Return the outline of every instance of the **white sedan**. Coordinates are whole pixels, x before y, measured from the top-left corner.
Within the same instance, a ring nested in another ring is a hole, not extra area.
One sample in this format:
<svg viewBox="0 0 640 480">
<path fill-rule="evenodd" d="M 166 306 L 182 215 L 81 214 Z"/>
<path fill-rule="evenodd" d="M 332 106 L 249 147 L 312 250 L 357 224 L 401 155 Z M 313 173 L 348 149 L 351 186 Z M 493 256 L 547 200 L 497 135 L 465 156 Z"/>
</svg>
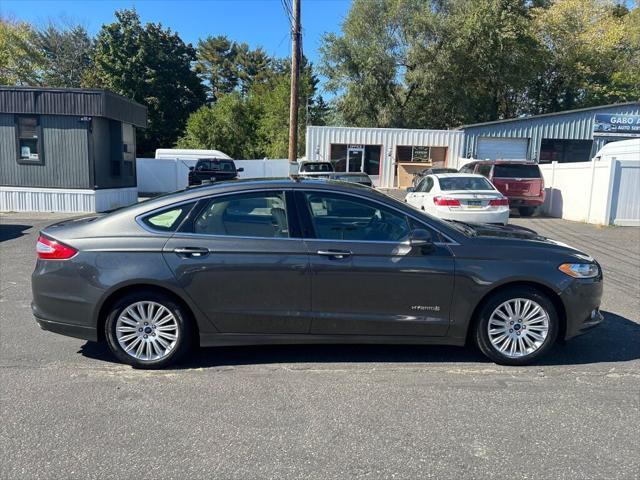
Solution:
<svg viewBox="0 0 640 480">
<path fill-rule="evenodd" d="M 415 188 L 409 188 L 405 200 L 410 205 L 436 217 L 448 220 L 455 220 L 470 223 L 490 223 L 507 225 L 509 217 L 509 200 L 499 192 L 490 181 L 481 175 L 452 173 L 450 174 L 435 174 L 425 176 Z"/>
</svg>

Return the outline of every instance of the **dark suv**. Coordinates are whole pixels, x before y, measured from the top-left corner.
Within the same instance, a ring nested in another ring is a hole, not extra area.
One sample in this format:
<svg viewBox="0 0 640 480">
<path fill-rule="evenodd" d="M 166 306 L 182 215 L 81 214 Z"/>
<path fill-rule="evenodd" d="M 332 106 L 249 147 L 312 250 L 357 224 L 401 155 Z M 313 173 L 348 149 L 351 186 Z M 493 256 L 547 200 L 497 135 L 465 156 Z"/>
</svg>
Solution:
<svg viewBox="0 0 640 480">
<path fill-rule="evenodd" d="M 468 163 L 460 169 L 460 173 L 470 173 L 481 174 L 490 180 L 499 191 L 509 199 L 510 206 L 518 209 L 521 216 L 532 216 L 538 206 L 544 204 L 545 194 L 544 180 L 538 165 L 532 162 L 514 161 L 476 161 Z"/>
<path fill-rule="evenodd" d="M 190 167 L 188 177 L 188 186 L 199 185 L 205 182 L 213 182 L 225 180 L 230 180 L 238 178 L 238 173 L 245 170 L 242 168 L 237 168 L 233 160 L 225 159 L 199 159 L 194 167 Z"/>
</svg>

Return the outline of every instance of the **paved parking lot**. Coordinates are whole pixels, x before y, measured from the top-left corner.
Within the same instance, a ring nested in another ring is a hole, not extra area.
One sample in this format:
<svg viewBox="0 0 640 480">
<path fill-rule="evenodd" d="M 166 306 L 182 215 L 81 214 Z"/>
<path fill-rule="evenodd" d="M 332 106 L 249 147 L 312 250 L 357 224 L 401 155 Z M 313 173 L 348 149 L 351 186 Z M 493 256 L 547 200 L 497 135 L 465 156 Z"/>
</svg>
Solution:
<svg viewBox="0 0 640 480">
<path fill-rule="evenodd" d="M 541 365 L 519 368 L 496 366 L 472 350 L 448 347 L 392 346 L 282 346 L 203 349 L 179 369 L 157 372 L 137 371 L 114 362 L 104 347 L 40 331 L 30 313 L 30 275 L 34 262 L 34 244 L 38 229 L 54 220 L 53 215 L 0 215 L 0 478 L 240 478 L 611 478 L 636 479 L 640 470 L 640 228 L 601 228 L 554 219 L 513 219 L 518 223 L 589 252 L 603 265 L 606 278 L 603 306 L 607 320 L 599 329 L 554 349 Z"/>
</svg>

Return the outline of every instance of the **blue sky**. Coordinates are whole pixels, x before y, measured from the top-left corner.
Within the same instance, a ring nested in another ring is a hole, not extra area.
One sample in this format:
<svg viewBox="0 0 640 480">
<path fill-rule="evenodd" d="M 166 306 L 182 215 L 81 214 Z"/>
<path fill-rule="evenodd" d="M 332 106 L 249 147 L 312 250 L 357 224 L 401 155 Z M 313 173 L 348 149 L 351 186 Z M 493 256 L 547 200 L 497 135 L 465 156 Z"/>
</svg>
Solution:
<svg viewBox="0 0 640 480">
<path fill-rule="evenodd" d="M 84 25 L 91 34 L 95 34 L 104 23 L 111 23 L 114 18 L 113 14 L 116 9 L 135 7 L 143 22 L 159 22 L 177 32 L 185 42 L 196 43 L 199 38 L 223 34 L 234 40 L 247 43 L 253 47 L 262 46 L 269 54 L 281 57 L 290 55 L 290 37 L 288 29 L 288 21 L 280 0 L 0 0 L 0 14 L 40 25 L 45 24 L 51 19 L 55 21 L 68 21 Z M 304 54 L 316 64 L 321 35 L 329 31 L 337 31 L 351 4 L 351 0 L 301 0 Z"/>
</svg>

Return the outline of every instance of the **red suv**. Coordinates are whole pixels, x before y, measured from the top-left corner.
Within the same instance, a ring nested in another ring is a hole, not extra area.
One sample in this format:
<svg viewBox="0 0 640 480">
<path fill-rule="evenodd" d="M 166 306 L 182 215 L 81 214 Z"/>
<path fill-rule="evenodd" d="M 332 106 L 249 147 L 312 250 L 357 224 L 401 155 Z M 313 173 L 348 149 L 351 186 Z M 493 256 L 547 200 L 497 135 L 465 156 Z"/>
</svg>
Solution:
<svg viewBox="0 0 640 480">
<path fill-rule="evenodd" d="M 536 208 L 544 203 L 545 195 L 543 176 L 537 164 L 529 162 L 517 161 L 497 161 L 476 161 L 468 163 L 460 169 L 460 173 L 471 173 L 480 174 L 488 178 L 502 194 L 508 198 L 511 207 L 517 208 L 521 216 L 532 216 Z"/>
</svg>

